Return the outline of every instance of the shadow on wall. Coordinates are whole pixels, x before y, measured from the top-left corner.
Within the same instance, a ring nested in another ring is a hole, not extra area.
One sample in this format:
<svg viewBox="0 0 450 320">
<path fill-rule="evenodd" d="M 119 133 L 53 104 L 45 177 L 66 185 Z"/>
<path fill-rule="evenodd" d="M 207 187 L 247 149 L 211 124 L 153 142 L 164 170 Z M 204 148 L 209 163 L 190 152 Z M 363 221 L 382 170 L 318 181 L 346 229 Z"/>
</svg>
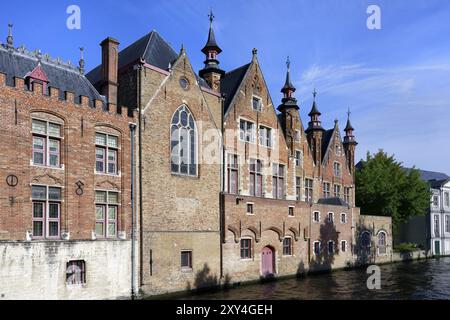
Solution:
<svg viewBox="0 0 450 320">
<path fill-rule="evenodd" d="M 199 292 L 208 290 L 219 289 L 220 285 L 227 289 L 230 285 L 231 281 L 231 277 L 227 274 L 221 284 L 221 282 L 217 276 L 212 274 L 209 266 L 205 263 L 202 270 L 201 270 L 196 273 L 195 280 L 193 286 L 188 281 L 186 288 L 187 291 L 195 291 Z"/>
<path fill-rule="evenodd" d="M 320 225 L 320 235 L 319 239 L 312 242 L 310 270 L 313 271 L 331 271 L 335 260 L 335 254 L 339 253 L 340 247 L 339 238 L 340 232 L 337 231 L 334 223 L 327 222 L 327 223 Z M 320 249 L 318 253 L 316 251 L 316 243 L 320 243 Z"/>
<path fill-rule="evenodd" d="M 356 266 L 365 266 L 370 265 L 375 263 L 376 251 L 376 246 L 372 239 L 373 235 L 371 230 L 361 226 L 357 226 L 355 237 L 356 242 L 354 246 L 354 252 L 356 256 Z"/>
</svg>

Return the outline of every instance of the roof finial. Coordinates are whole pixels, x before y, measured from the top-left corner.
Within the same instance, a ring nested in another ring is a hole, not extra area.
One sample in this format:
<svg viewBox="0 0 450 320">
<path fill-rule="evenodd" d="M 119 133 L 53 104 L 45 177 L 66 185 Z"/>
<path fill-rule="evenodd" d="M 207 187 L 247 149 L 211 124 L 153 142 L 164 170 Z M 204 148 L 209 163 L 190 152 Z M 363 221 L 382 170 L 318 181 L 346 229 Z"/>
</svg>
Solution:
<svg viewBox="0 0 450 320">
<path fill-rule="evenodd" d="M 180 52 L 180 56 L 185 54 L 185 48 L 183 43 L 181 46 Z"/>
<path fill-rule="evenodd" d="M 9 23 L 11 24 L 8 24 L 8 27 L 9 31 L 8 29 L 7 45 L 8 48 L 13 48 L 13 36 L 12 32 L 13 24 Z"/>
<path fill-rule="evenodd" d="M 210 14 L 208 15 L 210 22 L 210 24 L 212 24 L 215 18 L 215 16 L 214 16 L 212 8 L 210 8 Z"/>
<path fill-rule="evenodd" d="M 258 51 L 255 47 L 252 51 L 253 58 L 257 58 L 256 57 L 258 53 Z"/>
<path fill-rule="evenodd" d="M 315 87 L 313 93 L 314 101 L 316 101 L 316 98 L 318 93 L 316 89 Z"/>
<path fill-rule="evenodd" d="M 350 106 L 348 109 L 347 116 L 348 114 L 348 119 L 350 119 L 351 113 Z"/>
<path fill-rule="evenodd" d="M 84 47 L 81 47 L 79 48 L 80 52 L 79 69 L 81 74 L 84 74 L 85 70 L 85 66 L 84 53 Z"/>
</svg>

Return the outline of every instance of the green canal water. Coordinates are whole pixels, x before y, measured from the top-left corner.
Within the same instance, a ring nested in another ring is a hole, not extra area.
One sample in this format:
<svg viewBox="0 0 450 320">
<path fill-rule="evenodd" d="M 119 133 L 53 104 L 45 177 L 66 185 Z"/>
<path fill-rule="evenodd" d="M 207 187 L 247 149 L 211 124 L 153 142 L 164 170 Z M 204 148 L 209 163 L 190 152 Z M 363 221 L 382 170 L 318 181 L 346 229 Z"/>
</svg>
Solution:
<svg viewBox="0 0 450 320">
<path fill-rule="evenodd" d="M 435 259 L 401 263 L 381 266 L 381 290 L 368 290 L 367 285 L 367 280 L 370 275 L 366 274 L 366 269 L 359 269 L 347 271 L 338 271 L 327 274 L 310 275 L 302 278 L 284 280 L 263 284 L 247 285 L 227 290 L 210 293 L 197 294 L 182 298 L 184 300 L 316 300 L 327 300 L 331 299 L 346 300 L 376 299 L 391 300 L 422 300 L 441 299 L 450 300 L 450 258 Z"/>
</svg>

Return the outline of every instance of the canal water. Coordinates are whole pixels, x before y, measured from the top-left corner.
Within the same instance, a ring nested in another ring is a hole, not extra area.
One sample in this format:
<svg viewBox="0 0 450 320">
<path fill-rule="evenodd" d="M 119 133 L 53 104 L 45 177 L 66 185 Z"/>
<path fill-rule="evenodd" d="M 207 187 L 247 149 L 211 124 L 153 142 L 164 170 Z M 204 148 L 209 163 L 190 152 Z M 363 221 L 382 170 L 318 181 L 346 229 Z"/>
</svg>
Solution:
<svg viewBox="0 0 450 320">
<path fill-rule="evenodd" d="M 401 263 L 381 266 L 381 290 L 369 290 L 366 283 L 370 275 L 366 274 L 366 269 L 361 269 L 346 271 L 339 271 L 327 274 L 310 275 L 306 277 L 262 284 L 248 285 L 218 292 L 199 294 L 185 298 L 195 300 L 325 300 L 333 299 L 344 300 L 378 299 L 387 300 L 420 300 L 441 299 L 450 300 L 450 258 L 442 258 L 440 259 Z"/>
</svg>

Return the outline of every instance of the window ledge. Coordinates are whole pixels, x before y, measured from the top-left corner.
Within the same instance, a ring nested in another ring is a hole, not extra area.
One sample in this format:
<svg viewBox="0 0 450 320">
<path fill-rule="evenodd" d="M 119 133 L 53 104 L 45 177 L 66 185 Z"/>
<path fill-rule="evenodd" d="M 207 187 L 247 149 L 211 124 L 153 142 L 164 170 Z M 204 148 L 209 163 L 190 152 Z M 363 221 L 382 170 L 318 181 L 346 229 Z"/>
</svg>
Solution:
<svg viewBox="0 0 450 320">
<path fill-rule="evenodd" d="M 94 171 L 94 174 L 97 176 L 102 176 L 113 177 L 120 178 L 122 176 L 120 171 L 118 174 L 111 174 L 105 173 Z"/>
<path fill-rule="evenodd" d="M 32 160 L 30 162 L 30 167 L 38 168 L 43 169 L 48 169 L 53 170 L 64 171 L 65 169 L 65 165 L 61 165 L 60 167 L 56 167 L 43 165 L 38 165 L 34 164 Z"/>
</svg>

